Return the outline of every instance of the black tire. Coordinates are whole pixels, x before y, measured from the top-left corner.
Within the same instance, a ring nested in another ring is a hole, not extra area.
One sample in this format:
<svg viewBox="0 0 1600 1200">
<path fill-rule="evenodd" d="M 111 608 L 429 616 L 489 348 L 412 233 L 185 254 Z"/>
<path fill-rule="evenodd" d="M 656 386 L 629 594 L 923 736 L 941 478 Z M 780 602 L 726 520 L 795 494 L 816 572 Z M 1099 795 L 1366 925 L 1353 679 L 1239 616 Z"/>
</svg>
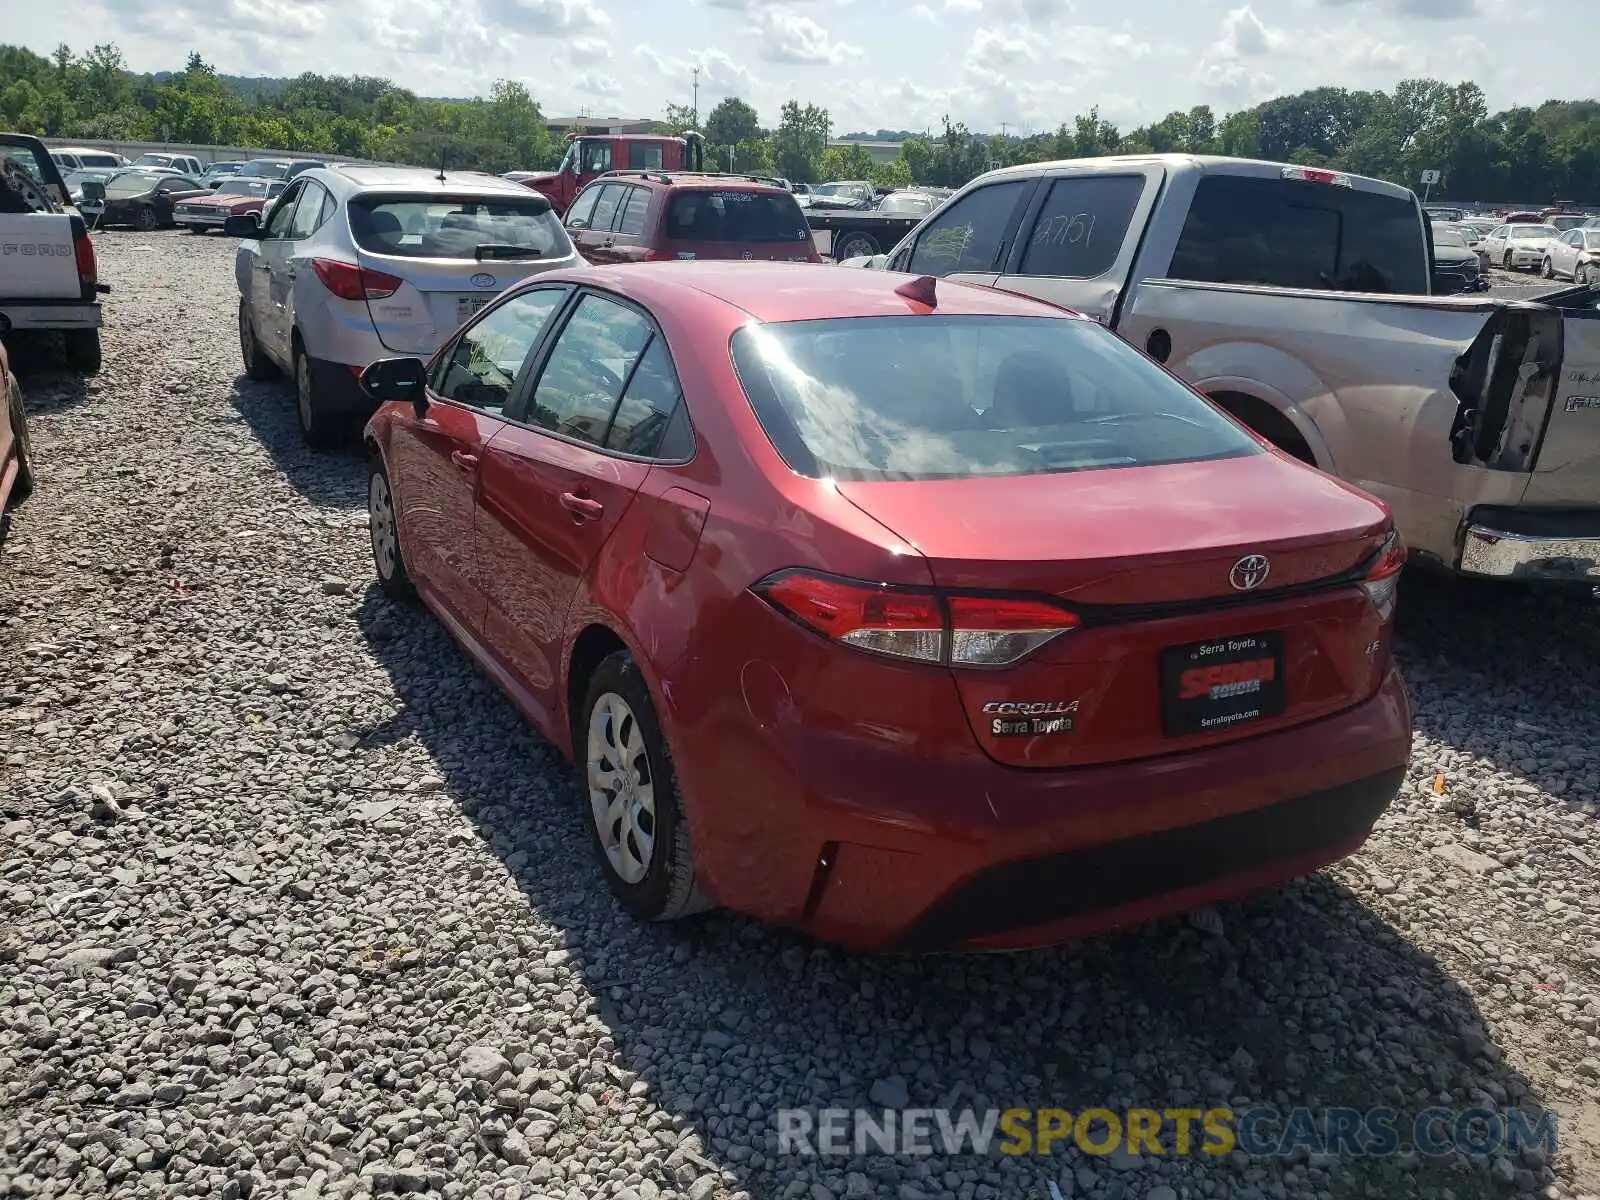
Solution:
<svg viewBox="0 0 1600 1200">
<path fill-rule="evenodd" d="M 1552 260 L 1547 256 L 1543 261 L 1541 271 L 1543 278 L 1547 279 L 1554 279 L 1556 276 L 1553 266 Z"/>
<path fill-rule="evenodd" d="M 99 329 L 63 331 L 63 340 L 66 363 L 70 370 L 86 375 L 93 375 L 101 370 L 103 359 L 101 333 Z"/>
<path fill-rule="evenodd" d="M 875 255 L 881 252 L 879 244 L 872 235 L 859 231 L 854 231 L 844 235 L 835 249 L 834 256 L 836 260 L 841 262 L 849 258 Z"/>
<path fill-rule="evenodd" d="M 409 598 L 416 593 L 406 569 L 391 486 L 381 455 L 374 451 L 369 468 L 368 504 L 369 535 L 372 546 L 375 573 L 380 589 L 389 596 L 399 599 Z"/>
<path fill-rule="evenodd" d="M 35 482 L 31 458 L 31 445 L 20 385 L 13 379 L 9 384 L 8 415 L 17 449 L 18 470 L 6 507 L 8 511 L 24 502 L 34 492 Z"/>
<path fill-rule="evenodd" d="M 607 884 L 629 912 L 641 920 L 662 921 L 688 916 L 712 907 L 698 886 L 687 822 L 683 817 L 671 752 L 662 734 L 650 695 L 632 655 L 618 651 L 602 661 L 589 681 L 583 708 L 574 729 L 587 828 Z M 624 805 L 640 802 L 630 821 L 633 831 L 642 831 L 648 814 L 650 849 L 645 855 L 623 812 L 608 823 L 612 802 L 620 796 Z M 636 880 L 619 872 L 602 838 L 613 836 L 626 859 L 644 868 Z M 606 792 L 591 769 L 591 758 L 601 770 L 609 763 L 614 776 L 624 777 L 630 782 L 616 791 Z M 619 700 L 627 716 L 616 719 Z M 632 758 L 612 760 L 619 750 Z M 607 811 L 597 811 L 596 799 Z"/>
<path fill-rule="evenodd" d="M 154 231 L 159 226 L 159 219 L 153 207 L 146 205 L 140 205 L 135 212 L 134 224 L 136 229 L 142 232 Z"/>
<path fill-rule="evenodd" d="M 1512 256 L 1509 249 L 1504 252 L 1502 264 L 1504 270 L 1508 271 L 1515 271 L 1512 261 Z"/>
<path fill-rule="evenodd" d="M 256 338 L 246 303 L 241 299 L 238 309 L 238 319 L 241 356 L 247 378 L 260 382 L 277 378 L 281 373 L 277 365 L 265 354 Z"/>
<path fill-rule="evenodd" d="M 330 412 L 320 378 L 322 373 L 317 362 L 306 353 L 296 337 L 293 356 L 297 417 L 304 440 L 312 449 L 329 449 L 339 445 L 346 431 L 346 423 L 338 414 Z"/>
<path fill-rule="evenodd" d="M 1587 286 L 1589 283 L 1588 265 L 1580 263 L 1574 268 L 1574 283 L 1579 286 Z"/>
</svg>

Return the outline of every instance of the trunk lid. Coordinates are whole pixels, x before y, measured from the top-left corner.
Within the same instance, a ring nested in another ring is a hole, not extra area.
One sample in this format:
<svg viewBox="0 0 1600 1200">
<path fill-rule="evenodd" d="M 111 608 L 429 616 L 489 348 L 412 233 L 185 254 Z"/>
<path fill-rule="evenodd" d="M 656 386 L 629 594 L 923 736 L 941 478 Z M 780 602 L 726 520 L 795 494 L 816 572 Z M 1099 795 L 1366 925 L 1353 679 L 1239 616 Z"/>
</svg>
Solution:
<svg viewBox="0 0 1600 1200">
<path fill-rule="evenodd" d="M 938 587 L 1049 595 L 1079 613 L 1084 623 L 1010 667 L 952 670 L 976 740 L 996 761 L 1021 767 L 1061 767 L 1145 757 L 1247 737 L 1316 719 L 1352 706 L 1377 691 L 1388 665 L 1387 626 L 1355 580 L 1383 543 L 1390 519 L 1381 504 L 1352 487 L 1271 453 L 1238 459 L 1045 475 L 910 482 L 840 482 L 841 494 L 922 552 Z M 1254 555 L 1268 559 L 1266 577 L 1254 579 L 1260 564 L 1240 565 Z"/>
</svg>

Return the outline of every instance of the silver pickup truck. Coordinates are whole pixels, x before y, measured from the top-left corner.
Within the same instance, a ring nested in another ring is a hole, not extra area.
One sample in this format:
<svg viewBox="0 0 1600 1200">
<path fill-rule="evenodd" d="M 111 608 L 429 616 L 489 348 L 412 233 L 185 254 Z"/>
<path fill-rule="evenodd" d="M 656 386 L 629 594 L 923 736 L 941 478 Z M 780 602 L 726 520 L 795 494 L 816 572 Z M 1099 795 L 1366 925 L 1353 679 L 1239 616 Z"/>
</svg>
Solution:
<svg viewBox="0 0 1600 1200">
<path fill-rule="evenodd" d="M 0 335 L 60 332 L 70 368 L 91 374 L 101 366 L 101 293 L 109 290 L 97 280 L 97 259 L 85 222 L 73 206 L 59 171 L 43 141 L 28 135 L 0 132 Z"/>
<path fill-rule="evenodd" d="M 1600 583 L 1600 291 L 1576 287 L 1532 301 L 1428 296 L 1432 252 L 1424 217 L 1412 192 L 1381 181 L 1284 164 L 1176 154 L 1059 161 L 1000 169 L 977 178 L 908 234 L 891 253 L 851 264 L 957 279 L 1032 295 L 1091 315 L 1158 360 L 1277 446 L 1386 500 L 1414 556 L 1473 576 Z"/>
</svg>

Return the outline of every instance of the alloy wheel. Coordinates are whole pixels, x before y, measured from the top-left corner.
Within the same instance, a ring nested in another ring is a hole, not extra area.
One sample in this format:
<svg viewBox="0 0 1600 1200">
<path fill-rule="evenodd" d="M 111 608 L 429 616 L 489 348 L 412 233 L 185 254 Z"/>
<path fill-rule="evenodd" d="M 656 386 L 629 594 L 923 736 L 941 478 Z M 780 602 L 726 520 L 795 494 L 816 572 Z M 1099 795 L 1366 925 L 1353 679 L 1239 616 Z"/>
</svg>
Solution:
<svg viewBox="0 0 1600 1200">
<path fill-rule="evenodd" d="M 374 469 L 370 477 L 368 502 L 369 528 L 375 565 L 381 581 L 388 582 L 394 578 L 397 562 L 398 542 L 391 494 L 386 477 L 380 470 Z"/>
<path fill-rule="evenodd" d="M 591 711 L 587 739 L 586 771 L 592 815 L 603 851 L 613 871 L 626 883 L 635 884 L 644 878 L 652 860 L 656 831 L 656 810 L 653 780 L 642 728 L 627 700 L 613 691 L 599 696 Z"/>
</svg>

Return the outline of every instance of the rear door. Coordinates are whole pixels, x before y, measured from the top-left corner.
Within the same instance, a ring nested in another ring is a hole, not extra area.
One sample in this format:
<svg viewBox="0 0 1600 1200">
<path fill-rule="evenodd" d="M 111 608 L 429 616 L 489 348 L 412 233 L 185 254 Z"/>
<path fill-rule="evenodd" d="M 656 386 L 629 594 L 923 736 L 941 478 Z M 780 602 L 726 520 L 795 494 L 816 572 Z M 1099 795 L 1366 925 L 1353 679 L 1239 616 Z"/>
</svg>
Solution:
<svg viewBox="0 0 1600 1200">
<path fill-rule="evenodd" d="M 629 189 L 625 184 L 607 183 L 598 187 L 594 206 L 584 224 L 578 228 L 569 228 L 569 232 L 580 255 L 590 262 L 606 262 L 613 242 L 613 228 Z"/>
<path fill-rule="evenodd" d="M 674 188 L 667 196 L 659 229 L 660 252 L 671 257 L 720 260 L 813 261 L 812 232 L 791 193 L 774 188 L 749 185 L 744 186 Z"/>
<path fill-rule="evenodd" d="M 251 308 L 256 335 L 271 356 L 281 364 L 288 365 L 288 336 L 286 323 L 287 273 L 291 242 L 291 228 L 305 183 L 301 182 L 288 189 L 274 209 L 257 243 L 257 254 L 252 265 Z"/>
<path fill-rule="evenodd" d="M 619 208 L 612 236 L 604 247 L 604 257 L 594 258 L 596 262 L 628 263 L 641 261 L 647 256 L 649 249 L 645 234 L 655 192 L 650 188 L 641 186 L 631 186 Z"/>
<path fill-rule="evenodd" d="M 582 292 L 511 412 L 512 419 L 485 450 L 476 535 L 479 572 L 488 602 L 483 625 L 486 642 L 541 702 L 553 707 L 562 633 L 568 607 L 586 571 L 631 504 L 657 450 L 662 422 L 651 417 L 664 403 L 676 407 L 677 381 L 664 340 L 645 311 L 607 293 Z"/>
<path fill-rule="evenodd" d="M 358 266 L 388 276 L 395 286 L 371 289 L 366 305 L 381 344 L 398 354 L 428 357 L 458 326 L 484 308 L 506 288 L 569 258 L 568 241 L 546 197 L 535 193 L 496 195 L 406 193 L 397 191 L 358 194 L 346 202 Z"/>
<path fill-rule="evenodd" d="M 1109 325 L 1135 258 L 1142 232 L 1159 195 L 1164 176 L 1162 167 L 1129 167 L 1108 175 L 1103 168 L 1054 172 L 1042 181 L 1004 258 L 997 286 L 1076 309 Z"/>
</svg>

